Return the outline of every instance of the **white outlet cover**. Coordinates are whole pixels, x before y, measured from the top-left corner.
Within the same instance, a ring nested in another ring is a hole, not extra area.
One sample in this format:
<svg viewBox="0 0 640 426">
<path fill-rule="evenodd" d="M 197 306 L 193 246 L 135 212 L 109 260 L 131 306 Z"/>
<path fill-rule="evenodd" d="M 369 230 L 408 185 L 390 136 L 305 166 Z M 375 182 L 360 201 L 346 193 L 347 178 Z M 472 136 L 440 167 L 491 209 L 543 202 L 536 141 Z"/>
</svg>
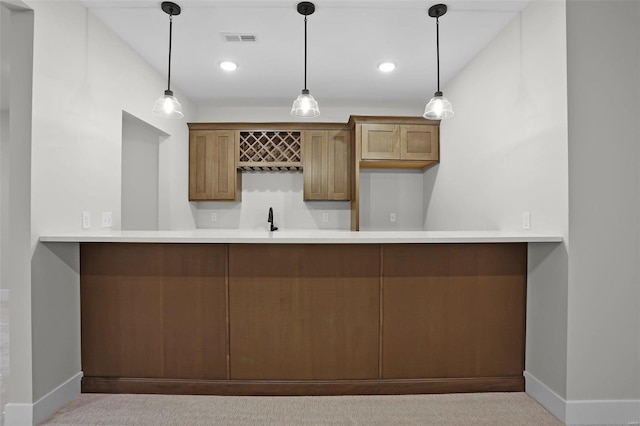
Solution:
<svg viewBox="0 0 640 426">
<path fill-rule="evenodd" d="M 105 228 L 112 227 L 113 225 L 112 212 L 102 212 L 102 227 Z"/>
<path fill-rule="evenodd" d="M 531 226 L 531 217 L 530 212 L 523 212 L 522 217 L 522 222 L 523 230 L 530 230 Z"/>
</svg>

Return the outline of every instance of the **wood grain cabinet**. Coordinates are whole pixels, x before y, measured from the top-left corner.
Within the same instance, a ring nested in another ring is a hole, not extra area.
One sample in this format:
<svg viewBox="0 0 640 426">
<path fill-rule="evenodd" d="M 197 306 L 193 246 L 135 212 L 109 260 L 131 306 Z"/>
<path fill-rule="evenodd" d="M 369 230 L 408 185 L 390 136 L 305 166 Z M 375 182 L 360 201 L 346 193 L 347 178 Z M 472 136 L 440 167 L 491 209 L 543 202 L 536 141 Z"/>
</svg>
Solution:
<svg viewBox="0 0 640 426">
<path fill-rule="evenodd" d="M 362 147 L 362 160 L 408 160 L 437 161 L 439 157 L 438 148 L 438 127 L 434 125 L 407 125 L 383 123 L 367 123 L 362 125 L 361 141 Z"/>
<path fill-rule="evenodd" d="M 304 132 L 303 145 L 304 200 L 350 200 L 351 190 L 351 157 L 352 133 L 347 130 L 308 130 Z"/>
<path fill-rule="evenodd" d="M 524 377 L 527 245 L 523 243 L 459 244 L 203 244 L 81 243 L 80 289 L 81 307 L 82 392 L 265 395 L 302 395 L 512 391 L 524 391 Z"/>
<path fill-rule="evenodd" d="M 232 201 L 237 199 L 239 193 L 237 189 L 240 177 L 237 172 L 235 162 L 236 154 L 236 132 L 231 130 L 196 130 L 190 132 L 189 145 L 189 201 L 213 201 L 217 200 Z"/>
</svg>

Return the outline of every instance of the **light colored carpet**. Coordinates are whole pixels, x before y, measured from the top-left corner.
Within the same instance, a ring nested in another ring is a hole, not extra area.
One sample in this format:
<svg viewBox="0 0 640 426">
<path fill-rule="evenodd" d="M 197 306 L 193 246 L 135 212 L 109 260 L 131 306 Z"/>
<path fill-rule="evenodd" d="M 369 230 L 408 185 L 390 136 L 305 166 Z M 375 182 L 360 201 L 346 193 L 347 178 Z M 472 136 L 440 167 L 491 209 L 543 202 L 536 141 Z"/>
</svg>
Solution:
<svg viewBox="0 0 640 426">
<path fill-rule="evenodd" d="M 246 397 L 82 394 L 45 421 L 43 425 L 235 425 L 368 425 L 457 425 L 527 425 L 538 426 L 562 424 L 525 393 L 480 393 L 472 394 L 381 396 L 279 397 Z"/>
</svg>

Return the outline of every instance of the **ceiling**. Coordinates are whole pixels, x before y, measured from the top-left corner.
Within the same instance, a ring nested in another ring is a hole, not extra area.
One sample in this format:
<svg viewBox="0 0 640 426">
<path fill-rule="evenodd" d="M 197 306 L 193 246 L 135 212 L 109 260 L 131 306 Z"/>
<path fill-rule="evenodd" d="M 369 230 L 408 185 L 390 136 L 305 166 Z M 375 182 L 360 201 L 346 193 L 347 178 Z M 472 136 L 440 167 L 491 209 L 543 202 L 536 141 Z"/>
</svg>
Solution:
<svg viewBox="0 0 640 426">
<path fill-rule="evenodd" d="M 290 104 L 304 86 L 304 18 L 296 10 L 297 1 L 254 0 L 210 1 L 177 0 L 183 11 L 173 19 L 172 88 L 177 88 L 194 103 L 233 106 Z M 335 104 L 425 103 L 436 89 L 435 19 L 428 16 L 427 9 L 437 1 L 316 0 L 316 12 L 308 17 L 308 88 L 320 104 Z M 447 2 L 450 11 L 440 19 L 441 86 L 445 86 L 529 1 L 517 0 L 452 0 Z M 83 0 L 88 8 L 163 75 L 167 75 L 169 17 L 160 8 L 160 1 Z M 225 42 L 223 33 L 256 35 L 257 42 Z M 396 70 L 388 74 L 381 73 L 376 66 L 385 60 L 397 63 Z M 235 72 L 225 72 L 218 67 L 221 60 L 232 60 L 240 66 Z M 165 87 L 158 87 L 159 95 Z"/>
</svg>

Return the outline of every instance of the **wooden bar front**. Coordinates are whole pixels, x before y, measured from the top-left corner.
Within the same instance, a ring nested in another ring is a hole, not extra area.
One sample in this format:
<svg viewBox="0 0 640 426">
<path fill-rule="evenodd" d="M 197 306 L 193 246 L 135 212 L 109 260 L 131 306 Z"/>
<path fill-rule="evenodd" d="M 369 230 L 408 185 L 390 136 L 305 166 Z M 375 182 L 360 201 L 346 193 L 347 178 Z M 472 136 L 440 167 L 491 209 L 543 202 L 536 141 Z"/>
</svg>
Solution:
<svg viewBox="0 0 640 426">
<path fill-rule="evenodd" d="M 248 395 L 305 395 L 523 391 L 527 243 L 441 244 L 213 244 L 81 243 L 82 392 Z"/>
</svg>

